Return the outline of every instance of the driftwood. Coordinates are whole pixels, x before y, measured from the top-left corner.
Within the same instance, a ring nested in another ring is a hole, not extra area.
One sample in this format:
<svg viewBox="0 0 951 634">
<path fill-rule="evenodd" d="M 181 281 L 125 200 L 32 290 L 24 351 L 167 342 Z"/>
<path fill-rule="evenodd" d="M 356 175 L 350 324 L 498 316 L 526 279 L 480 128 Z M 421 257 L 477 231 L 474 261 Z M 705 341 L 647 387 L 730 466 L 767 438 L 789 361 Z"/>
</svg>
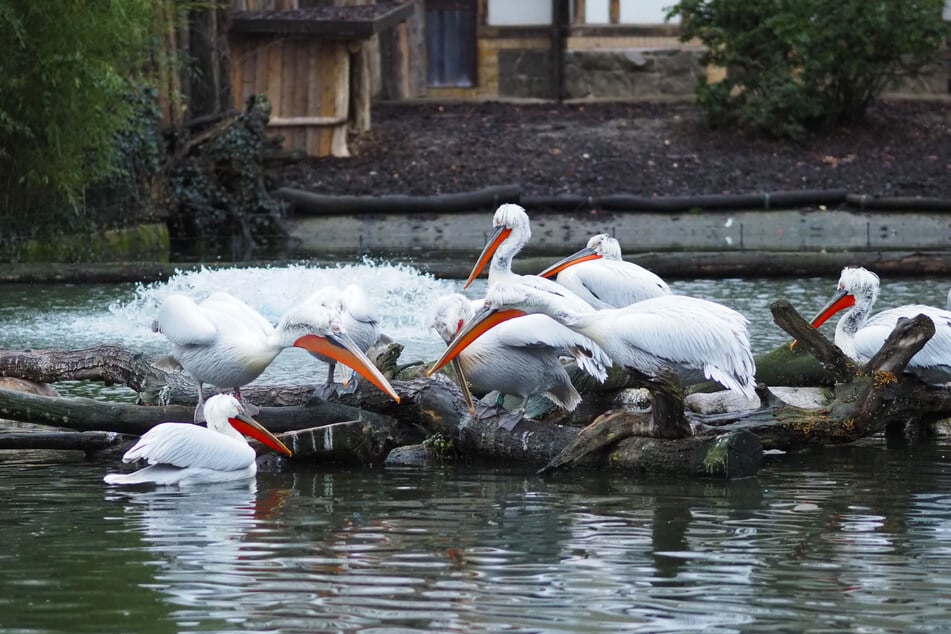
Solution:
<svg viewBox="0 0 951 634">
<path fill-rule="evenodd" d="M 664 378 L 652 382 L 653 403 L 650 411 L 617 409 L 617 394 L 640 381 L 615 368 L 605 386 L 577 379 L 590 425 L 584 427 L 525 418 L 510 433 L 497 426 L 504 411 L 481 403 L 472 415 L 453 380 L 441 374 L 429 379 L 419 376 L 421 367 L 399 368 L 399 345 L 384 347 L 373 356 L 391 380 L 401 399 L 400 405 L 362 382 L 357 392 L 334 402 L 313 399 L 313 386 L 247 386 L 242 395 L 262 409 L 256 418 L 283 437 L 295 452 L 295 458 L 381 464 L 392 449 L 420 443 L 436 435 L 444 439 L 442 452 L 533 465 L 548 473 L 566 467 L 609 468 L 638 473 L 673 473 L 738 478 L 756 473 L 765 449 L 794 450 L 803 446 L 849 442 L 883 431 L 888 425 L 928 422 L 951 411 L 951 392 L 902 374 L 907 363 L 934 333 L 933 324 L 924 316 L 902 321 L 876 357 L 860 368 L 804 321 L 787 301 L 777 301 L 772 307 L 775 321 L 799 342 L 796 351 L 770 353 L 804 360 L 805 375 L 835 384 L 833 400 L 823 408 L 806 409 L 775 401 L 762 390 L 763 406 L 751 411 L 702 416 L 684 410 L 680 385 Z M 192 382 L 179 373 L 167 373 L 155 367 L 144 356 L 120 346 L 99 346 L 82 350 L 0 351 L 0 374 L 45 382 L 84 380 L 126 384 L 148 405 L 34 395 L 0 389 L 0 417 L 67 428 L 82 432 L 98 431 L 137 435 L 161 421 L 191 421 L 196 396 Z M 552 419 L 571 423 L 568 416 Z"/>
</svg>

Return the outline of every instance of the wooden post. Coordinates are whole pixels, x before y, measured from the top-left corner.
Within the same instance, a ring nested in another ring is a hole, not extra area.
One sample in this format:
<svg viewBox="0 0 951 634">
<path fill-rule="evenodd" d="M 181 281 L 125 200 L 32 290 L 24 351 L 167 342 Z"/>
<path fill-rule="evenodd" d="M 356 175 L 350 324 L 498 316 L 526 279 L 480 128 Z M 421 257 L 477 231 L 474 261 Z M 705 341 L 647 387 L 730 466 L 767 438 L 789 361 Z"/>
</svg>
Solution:
<svg viewBox="0 0 951 634">
<path fill-rule="evenodd" d="M 361 41 L 351 41 L 348 46 L 350 54 L 350 86 L 351 98 L 348 118 L 350 130 L 354 132 L 363 132 L 369 130 L 371 126 L 371 91 L 370 68 L 368 45 Z"/>
</svg>

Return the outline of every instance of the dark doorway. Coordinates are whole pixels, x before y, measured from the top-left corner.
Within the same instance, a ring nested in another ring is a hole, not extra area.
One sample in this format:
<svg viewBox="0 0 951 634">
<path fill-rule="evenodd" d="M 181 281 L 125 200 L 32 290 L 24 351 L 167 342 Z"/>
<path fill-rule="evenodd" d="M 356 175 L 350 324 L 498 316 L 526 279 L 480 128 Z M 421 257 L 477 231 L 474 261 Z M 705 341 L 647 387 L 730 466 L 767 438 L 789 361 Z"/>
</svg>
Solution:
<svg viewBox="0 0 951 634">
<path fill-rule="evenodd" d="M 477 19 L 476 0 L 425 0 L 426 18 L 427 80 L 429 87 L 471 87 L 476 85 L 476 25 Z"/>
</svg>

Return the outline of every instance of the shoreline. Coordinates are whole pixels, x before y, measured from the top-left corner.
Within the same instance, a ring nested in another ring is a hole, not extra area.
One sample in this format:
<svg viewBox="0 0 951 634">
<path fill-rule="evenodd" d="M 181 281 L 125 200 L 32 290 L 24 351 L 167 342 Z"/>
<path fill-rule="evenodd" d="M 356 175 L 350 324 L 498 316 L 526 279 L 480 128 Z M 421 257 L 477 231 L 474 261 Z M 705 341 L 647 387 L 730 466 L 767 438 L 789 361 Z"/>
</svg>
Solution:
<svg viewBox="0 0 951 634">
<path fill-rule="evenodd" d="M 904 250 L 900 251 L 806 251 L 790 252 L 768 251 L 691 251 L 631 253 L 625 259 L 645 267 L 666 279 L 784 278 L 826 277 L 836 278 L 843 267 L 851 265 L 863 266 L 881 275 L 896 277 L 951 277 L 951 251 Z M 237 261 L 211 261 L 8 264 L 0 274 L 0 284 L 94 284 L 149 283 L 167 280 L 177 272 L 202 268 L 265 267 L 296 265 L 326 267 L 359 262 L 365 257 L 378 262 L 402 263 L 441 279 L 466 279 L 478 255 L 478 250 L 471 253 L 454 253 L 439 257 L 388 256 L 385 252 L 330 259 L 299 257 Z M 552 256 L 528 255 L 514 259 L 513 270 L 521 274 L 537 273 L 555 260 Z"/>
</svg>

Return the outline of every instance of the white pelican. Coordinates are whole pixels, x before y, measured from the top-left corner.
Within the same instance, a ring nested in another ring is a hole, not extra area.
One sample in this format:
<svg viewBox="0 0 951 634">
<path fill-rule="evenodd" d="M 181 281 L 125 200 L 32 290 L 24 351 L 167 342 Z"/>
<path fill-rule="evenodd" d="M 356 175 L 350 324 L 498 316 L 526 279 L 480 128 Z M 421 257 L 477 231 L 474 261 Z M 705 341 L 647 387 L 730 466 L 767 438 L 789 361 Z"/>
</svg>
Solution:
<svg viewBox="0 0 951 634">
<path fill-rule="evenodd" d="M 513 257 L 521 250 L 531 237 L 529 216 L 521 206 L 511 203 L 499 205 L 493 217 L 493 231 L 463 287 L 467 289 L 490 261 L 488 280 L 490 286 L 508 275 L 512 275 L 511 264 Z"/>
<path fill-rule="evenodd" d="M 686 296 L 670 295 L 645 300 L 623 308 L 595 311 L 565 288 L 537 276 L 513 276 L 490 287 L 482 310 L 456 336 L 444 355 L 428 370 L 429 375 L 437 370 L 467 347 L 481 334 L 499 323 L 527 313 L 543 313 L 597 343 L 614 362 L 638 374 L 649 383 L 659 375 L 672 372 L 687 384 L 710 378 L 754 401 L 755 365 L 750 346 L 746 318 L 736 311 L 716 303 Z"/>
<path fill-rule="evenodd" d="M 342 290 L 335 286 L 324 287 L 305 300 L 304 305 L 316 305 L 332 312 L 334 319 L 354 341 L 359 349 L 364 353 L 378 341 L 380 334 L 379 316 L 368 296 L 362 288 L 354 284 L 349 284 Z M 353 393 L 356 389 L 356 372 L 353 373 L 345 388 L 340 389 L 334 381 L 337 360 L 322 354 L 313 354 L 316 358 L 328 364 L 326 384 L 318 391 L 321 397 L 325 399 L 335 392 L 340 393 Z"/>
<path fill-rule="evenodd" d="M 912 318 L 920 314 L 928 316 L 935 325 L 935 334 L 911 360 L 905 369 L 928 383 L 943 383 L 951 381 L 951 311 L 920 304 L 905 305 L 882 311 L 870 317 L 870 313 L 878 296 L 880 285 L 877 275 L 861 267 L 845 267 L 841 273 L 836 290 L 829 302 L 820 310 L 812 322 L 813 327 L 818 328 L 834 314 L 846 308 L 850 308 L 837 323 L 833 342 L 848 356 L 861 363 L 869 361 L 880 349 L 900 318 Z"/>
<path fill-rule="evenodd" d="M 147 431 L 122 458 L 125 464 L 144 458 L 150 465 L 130 474 L 109 474 L 104 477 L 106 484 L 129 485 L 145 484 L 186 486 L 193 484 L 234 481 L 252 478 L 256 473 L 256 453 L 242 434 L 247 434 L 279 453 L 292 456 L 291 450 L 244 411 L 244 407 L 233 396 L 221 394 L 210 397 L 203 406 L 207 427 L 186 423 L 161 423 Z"/>
<path fill-rule="evenodd" d="M 500 421 L 501 428 L 510 429 L 524 416 L 527 403 L 531 396 L 542 393 L 564 410 L 573 411 L 582 400 L 559 358 L 560 350 L 567 349 L 577 359 L 579 367 L 601 381 L 606 379 L 606 367 L 612 363 L 596 344 L 545 315 L 527 315 L 504 323 L 486 332 L 473 341 L 452 360 L 458 362 L 457 371 L 461 382 L 469 381 L 476 390 L 485 393 L 493 391 L 520 397 L 522 401 L 518 408 Z M 484 304 L 484 300 L 471 300 L 459 294 L 450 294 L 439 299 L 431 324 L 448 345 L 463 327 Z"/>
<path fill-rule="evenodd" d="M 233 390 L 240 399 L 240 388 L 257 378 L 282 350 L 289 347 L 299 347 L 316 354 L 323 354 L 353 368 L 397 401 L 398 397 L 388 382 L 345 331 L 332 322 L 333 313 L 311 304 L 303 304 L 286 311 L 276 328 L 249 306 L 231 295 L 219 292 L 213 294 L 199 304 L 184 295 L 172 295 L 165 299 L 152 328 L 164 334 L 172 344 L 171 357 L 198 382 L 199 403 L 196 409 L 196 421 L 202 411 L 203 400 L 202 384 L 207 383 L 220 388 Z"/>
<path fill-rule="evenodd" d="M 620 308 L 645 299 L 671 294 L 669 287 L 659 276 L 640 266 L 623 260 L 619 243 L 616 239 L 606 234 L 598 234 L 590 237 L 586 247 L 552 265 L 540 273 L 540 277 L 553 278 L 595 308 Z"/>
</svg>

